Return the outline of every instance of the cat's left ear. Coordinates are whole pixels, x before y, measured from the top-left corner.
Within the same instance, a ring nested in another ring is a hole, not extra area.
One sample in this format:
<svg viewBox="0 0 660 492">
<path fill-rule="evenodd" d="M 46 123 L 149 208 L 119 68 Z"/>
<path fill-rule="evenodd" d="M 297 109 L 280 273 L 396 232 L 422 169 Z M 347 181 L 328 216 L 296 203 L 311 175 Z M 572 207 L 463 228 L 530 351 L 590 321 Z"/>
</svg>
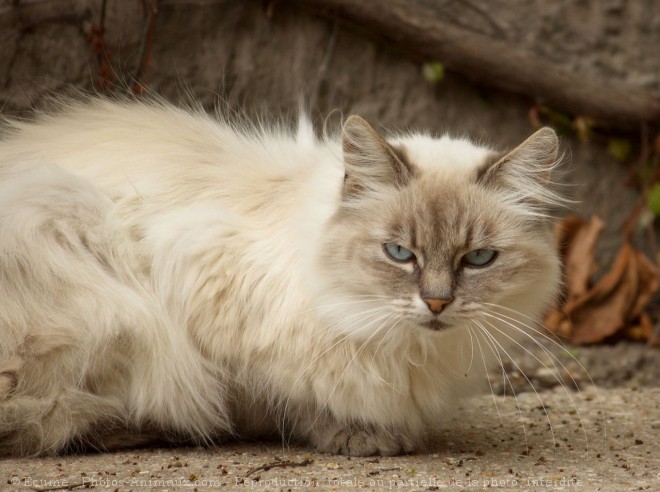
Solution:
<svg viewBox="0 0 660 492">
<path fill-rule="evenodd" d="M 372 126 L 359 116 L 353 115 L 345 121 L 342 132 L 342 139 L 345 174 L 343 196 L 347 198 L 360 196 L 369 190 L 377 191 L 384 185 L 399 187 L 405 185 L 412 175 L 412 169 L 403 156 L 382 137 Z"/>
<path fill-rule="evenodd" d="M 544 210 L 562 203 L 563 198 L 552 189 L 551 172 L 558 165 L 559 143 L 556 133 L 550 127 L 543 127 L 533 134 L 515 149 L 503 156 L 492 158 L 477 170 L 476 179 L 478 183 L 488 187 L 500 189 L 508 194 L 513 201 L 525 205 L 533 211 L 543 214 Z"/>
</svg>

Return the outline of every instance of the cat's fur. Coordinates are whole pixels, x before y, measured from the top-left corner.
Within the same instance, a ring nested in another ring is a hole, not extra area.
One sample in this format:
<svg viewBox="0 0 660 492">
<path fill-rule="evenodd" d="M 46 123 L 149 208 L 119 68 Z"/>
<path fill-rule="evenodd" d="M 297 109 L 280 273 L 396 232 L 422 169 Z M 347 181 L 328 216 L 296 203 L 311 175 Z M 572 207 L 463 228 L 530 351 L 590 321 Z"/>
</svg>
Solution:
<svg viewBox="0 0 660 492">
<path fill-rule="evenodd" d="M 413 134 L 384 139 L 358 116 L 347 119 L 340 139 L 317 139 L 304 119 L 297 134 L 228 123 L 166 105 L 97 100 L 38 117 L 35 122 L 6 122 L 0 144 L 0 450 L 12 454 L 55 453 L 81 442 L 102 448 L 124 434 L 156 433 L 167 438 L 209 442 L 228 436 L 262 436 L 280 432 L 283 438 L 309 442 L 319 450 L 356 455 L 402 453 L 421 445 L 423 432 L 439 423 L 496 359 L 491 345 L 525 337 L 516 328 L 537 319 L 557 293 L 560 273 L 546 212 L 559 199 L 547 184 L 558 157 L 555 132 L 543 128 L 506 156 L 467 141 Z M 464 254 L 480 247 L 499 251 L 495 262 L 484 268 L 465 268 L 460 261 Z M 387 257 L 382 245 L 393 241 L 415 252 L 418 262 L 398 263 Z M 422 300 L 421 295 L 455 299 L 436 317 Z"/>
</svg>

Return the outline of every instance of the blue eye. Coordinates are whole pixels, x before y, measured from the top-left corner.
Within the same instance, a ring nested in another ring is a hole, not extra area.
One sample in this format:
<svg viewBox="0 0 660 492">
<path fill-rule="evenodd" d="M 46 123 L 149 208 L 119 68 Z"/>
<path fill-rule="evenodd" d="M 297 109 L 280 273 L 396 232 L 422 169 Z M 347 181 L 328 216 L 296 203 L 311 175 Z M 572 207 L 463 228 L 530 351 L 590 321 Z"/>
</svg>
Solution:
<svg viewBox="0 0 660 492">
<path fill-rule="evenodd" d="M 483 249 L 476 249 L 465 254 L 462 258 L 462 262 L 466 265 L 472 267 L 483 267 L 488 265 L 493 262 L 497 255 L 497 252 L 493 250 Z"/>
<path fill-rule="evenodd" d="M 415 255 L 409 250 L 399 245 L 392 243 L 386 243 L 384 246 L 384 250 L 390 258 L 396 261 L 403 262 L 407 262 L 415 260 Z"/>
</svg>

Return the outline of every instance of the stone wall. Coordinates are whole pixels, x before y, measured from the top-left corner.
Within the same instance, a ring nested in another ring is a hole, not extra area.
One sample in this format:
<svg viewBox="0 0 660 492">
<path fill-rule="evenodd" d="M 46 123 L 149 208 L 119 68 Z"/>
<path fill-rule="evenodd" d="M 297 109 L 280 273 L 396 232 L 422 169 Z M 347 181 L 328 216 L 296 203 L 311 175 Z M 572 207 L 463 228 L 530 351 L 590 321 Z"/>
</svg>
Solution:
<svg viewBox="0 0 660 492">
<path fill-rule="evenodd" d="M 16 115 L 41 104 L 48 95 L 98 87 L 101 80 L 129 87 L 142 53 L 148 61 L 144 74 L 149 90 L 178 102 L 200 101 L 208 109 L 215 107 L 293 119 L 301 98 L 308 102 L 316 124 L 336 129 L 342 117 L 354 112 L 385 128 L 426 128 L 437 133 L 448 132 L 495 144 L 503 148 L 515 145 L 533 130 L 528 118 L 533 102 L 524 97 L 489 89 L 487 80 L 475 81 L 450 73 L 434 84 L 423 77 L 421 61 L 397 46 L 381 43 L 354 30 L 300 9 L 293 1 L 219 0 L 160 0 L 150 35 L 145 36 L 145 13 L 142 0 L 0 0 L 0 106 L 6 115 Z M 530 2 L 526 0 L 436 0 L 447 20 L 463 27 L 508 42 L 591 78 L 625 80 L 633 87 L 660 90 L 660 3 L 653 0 L 554 0 L 550 2 Z M 609 261 L 620 240 L 619 229 L 637 201 L 637 193 L 626 185 L 628 171 L 608 155 L 602 142 L 583 143 L 567 134 L 562 141 L 570 160 L 567 191 L 578 203 L 575 208 L 584 216 L 595 212 L 605 217 L 608 227 L 599 255 L 603 261 Z M 103 37 L 98 33 L 103 22 Z"/>
</svg>

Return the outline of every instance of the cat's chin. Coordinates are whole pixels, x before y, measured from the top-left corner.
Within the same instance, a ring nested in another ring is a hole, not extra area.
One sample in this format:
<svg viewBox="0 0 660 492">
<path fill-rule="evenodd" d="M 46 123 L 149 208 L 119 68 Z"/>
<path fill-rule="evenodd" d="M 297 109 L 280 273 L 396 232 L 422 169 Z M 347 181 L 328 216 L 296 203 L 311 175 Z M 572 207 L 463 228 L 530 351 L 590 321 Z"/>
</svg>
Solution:
<svg viewBox="0 0 660 492">
<path fill-rule="evenodd" d="M 428 329 L 432 331 L 443 331 L 449 329 L 452 325 L 442 321 L 435 319 L 434 319 L 420 323 L 421 326 Z"/>
</svg>

